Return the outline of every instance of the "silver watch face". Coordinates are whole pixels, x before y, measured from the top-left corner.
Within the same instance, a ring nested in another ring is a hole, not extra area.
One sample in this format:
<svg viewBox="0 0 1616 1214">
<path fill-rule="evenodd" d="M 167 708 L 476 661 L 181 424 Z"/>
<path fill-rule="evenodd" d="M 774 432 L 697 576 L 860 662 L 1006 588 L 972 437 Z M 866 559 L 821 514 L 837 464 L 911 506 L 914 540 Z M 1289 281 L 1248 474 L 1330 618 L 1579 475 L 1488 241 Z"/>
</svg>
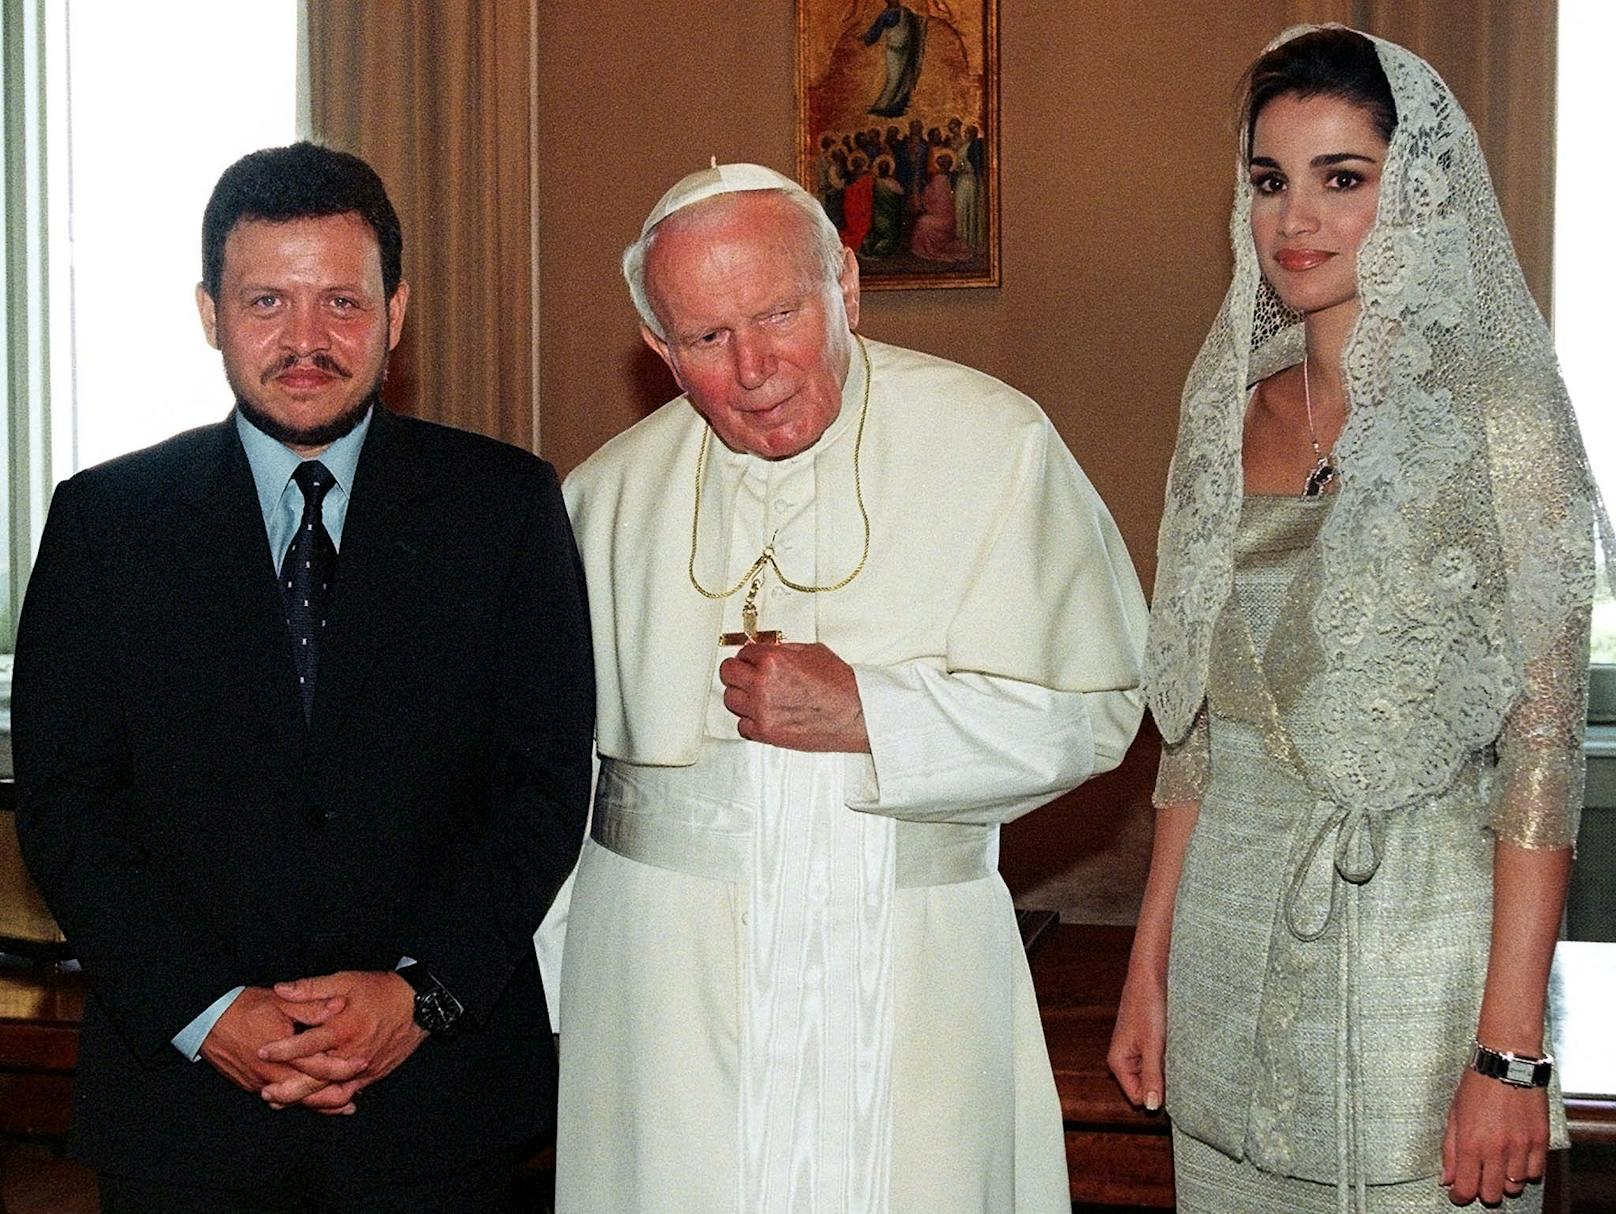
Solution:
<svg viewBox="0 0 1616 1214">
<path fill-rule="evenodd" d="M 1506 1082 L 1518 1086 L 1533 1086 L 1536 1072 L 1536 1062 L 1511 1057 L 1507 1062 L 1504 1072 L 1500 1077 Z"/>
<path fill-rule="evenodd" d="M 415 1019 L 419 1026 L 430 1033 L 439 1033 L 453 1026 L 461 1009 L 458 1003 L 441 988 L 418 992 L 415 1002 Z"/>
</svg>

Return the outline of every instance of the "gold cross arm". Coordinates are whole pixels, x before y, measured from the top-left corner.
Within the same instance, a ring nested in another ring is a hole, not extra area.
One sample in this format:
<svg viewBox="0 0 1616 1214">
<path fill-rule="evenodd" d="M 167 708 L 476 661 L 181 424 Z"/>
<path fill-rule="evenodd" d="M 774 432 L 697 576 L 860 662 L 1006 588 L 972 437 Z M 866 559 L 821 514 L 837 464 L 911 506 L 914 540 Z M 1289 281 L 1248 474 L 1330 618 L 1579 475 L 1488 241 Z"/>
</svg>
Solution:
<svg viewBox="0 0 1616 1214">
<path fill-rule="evenodd" d="M 770 644 L 782 641 L 783 637 L 781 630 L 762 630 L 725 632 L 720 634 L 719 643 L 721 647 L 740 646 L 747 643 Z"/>
<path fill-rule="evenodd" d="M 742 607 L 741 617 L 742 627 L 740 631 L 720 633 L 719 642 L 721 647 L 738 646 L 750 643 L 770 644 L 779 642 L 783 639 L 781 630 L 758 630 L 758 610 L 756 601 L 762 578 L 760 574 L 752 583 Z"/>
</svg>

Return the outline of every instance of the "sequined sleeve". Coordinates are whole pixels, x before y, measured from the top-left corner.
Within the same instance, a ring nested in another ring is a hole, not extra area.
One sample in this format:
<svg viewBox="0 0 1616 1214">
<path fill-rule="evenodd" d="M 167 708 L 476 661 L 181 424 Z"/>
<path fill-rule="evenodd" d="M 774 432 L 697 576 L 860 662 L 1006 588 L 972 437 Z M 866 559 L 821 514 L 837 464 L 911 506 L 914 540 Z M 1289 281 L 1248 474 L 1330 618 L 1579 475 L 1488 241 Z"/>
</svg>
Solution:
<svg viewBox="0 0 1616 1214">
<path fill-rule="evenodd" d="M 1589 611 L 1574 612 L 1549 650 L 1526 666 L 1527 691 L 1508 716 L 1498 743 L 1499 760 L 1491 822 L 1498 839 L 1530 849 L 1561 848 L 1575 844 L 1583 798 L 1585 767 L 1583 747 L 1587 710 Z"/>
<path fill-rule="evenodd" d="M 1158 808 L 1200 803 L 1209 778 L 1210 764 L 1209 729 L 1204 705 L 1187 735 L 1176 745 L 1164 745 L 1153 795 L 1153 804 Z"/>
</svg>

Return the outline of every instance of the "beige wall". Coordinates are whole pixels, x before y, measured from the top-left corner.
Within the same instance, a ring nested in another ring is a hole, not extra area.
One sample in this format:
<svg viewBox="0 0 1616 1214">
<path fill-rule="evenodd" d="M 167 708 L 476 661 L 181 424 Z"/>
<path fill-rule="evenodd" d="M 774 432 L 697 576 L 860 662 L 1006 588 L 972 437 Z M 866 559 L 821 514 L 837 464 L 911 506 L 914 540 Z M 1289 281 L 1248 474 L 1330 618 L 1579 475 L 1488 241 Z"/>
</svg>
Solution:
<svg viewBox="0 0 1616 1214">
<path fill-rule="evenodd" d="M 1448 74 L 1481 131 L 1510 214 L 1543 215 L 1549 120 L 1541 58 L 1552 41 L 1524 36 L 1552 26 L 1552 0 L 1253 0 L 1237 5 L 1215 0 L 1000 0 L 1002 288 L 866 293 L 861 328 L 870 335 L 975 364 L 1041 402 L 1114 512 L 1148 590 L 1154 569 L 1155 536 L 1183 378 L 1228 284 L 1227 222 L 1235 151 L 1233 100 L 1239 74 L 1272 35 L 1300 18 L 1352 21 L 1406 40 Z M 786 0 L 713 0 L 703 5 L 631 0 L 541 4 L 536 31 L 541 451 L 565 472 L 675 391 L 661 365 L 641 346 L 616 259 L 661 191 L 707 159 L 760 161 L 790 172 L 794 163 L 793 6 Z M 1124 766 L 1006 830 L 1002 870 L 1020 900 L 1096 921 L 1132 921 L 1150 844 L 1148 796 L 1157 743 L 1148 723 Z M 1547 243 L 1534 233 L 1522 248 L 1533 285 L 1546 283 Z M 1496 163 L 1524 146 L 1538 162 Z M 1516 125 L 1490 141 L 1487 119 Z M 1488 39 L 1476 26 L 1490 24 L 1505 34 Z"/>
<path fill-rule="evenodd" d="M 1013 0 L 1001 14 L 1003 283 L 998 289 L 867 292 L 862 329 L 870 335 L 971 363 L 1026 391 L 1044 406 L 1113 510 L 1146 581 L 1153 566 L 1155 531 L 1183 377 L 1228 281 L 1226 226 L 1233 157 L 1231 101 L 1236 79 L 1254 52 L 1286 20 L 1283 0 L 1237 6 L 1205 5 L 1206 16 L 1140 19 L 1140 4 L 1113 0 Z M 759 160 L 790 172 L 793 164 L 793 17 L 790 3 L 722 0 L 701 7 L 614 0 L 592 5 L 542 5 L 539 28 L 540 402 L 543 453 L 565 470 L 675 391 L 664 371 L 640 346 L 616 259 L 663 188 L 710 157 Z"/>
</svg>

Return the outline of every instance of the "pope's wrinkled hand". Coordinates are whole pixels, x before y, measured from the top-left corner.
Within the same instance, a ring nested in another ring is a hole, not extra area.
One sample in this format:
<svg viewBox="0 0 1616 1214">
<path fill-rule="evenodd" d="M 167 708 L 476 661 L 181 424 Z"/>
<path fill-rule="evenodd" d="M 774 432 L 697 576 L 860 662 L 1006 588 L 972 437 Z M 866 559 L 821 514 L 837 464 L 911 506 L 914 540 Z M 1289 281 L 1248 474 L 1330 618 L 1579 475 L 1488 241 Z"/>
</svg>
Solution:
<svg viewBox="0 0 1616 1214">
<path fill-rule="evenodd" d="M 342 1009 L 317 1026 L 270 1042 L 257 1050 L 260 1060 L 290 1065 L 299 1073 L 292 1078 L 263 1088 L 262 1096 L 273 1105 L 294 1102 L 319 1106 L 319 1095 L 299 1095 L 305 1079 L 318 1079 L 336 1063 L 363 1062 L 360 1071 L 344 1084 L 333 1084 L 332 1100 L 338 1095 L 352 1096 L 393 1071 L 412 1054 L 427 1034 L 413 1020 L 414 992 L 404 978 L 391 971 L 345 971 L 275 985 L 274 994 L 289 1005 L 320 1004 L 337 998 L 343 1001 Z"/>
<path fill-rule="evenodd" d="M 736 716 L 738 733 L 745 739 L 796 750 L 823 752 L 868 752 L 870 748 L 859 691 L 852 667 L 823 644 L 749 643 L 719 665 L 719 676 L 725 688 L 724 706 Z"/>
<path fill-rule="evenodd" d="M 332 1113 L 353 1111 L 345 1085 L 364 1070 L 364 1059 L 326 1058 L 314 1074 L 265 1057 L 261 1051 L 270 1043 L 301 1034 L 301 1030 L 321 1025 L 347 1006 L 341 996 L 293 1002 L 284 1001 L 268 988 L 248 987 L 241 992 L 211 1028 L 201 1047 L 201 1056 L 235 1084 L 247 1091 L 260 1092 L 275 1086 L 284 1096 L 275 1106 L 304 1103 L 317 1111 Z"/>
</svg>

